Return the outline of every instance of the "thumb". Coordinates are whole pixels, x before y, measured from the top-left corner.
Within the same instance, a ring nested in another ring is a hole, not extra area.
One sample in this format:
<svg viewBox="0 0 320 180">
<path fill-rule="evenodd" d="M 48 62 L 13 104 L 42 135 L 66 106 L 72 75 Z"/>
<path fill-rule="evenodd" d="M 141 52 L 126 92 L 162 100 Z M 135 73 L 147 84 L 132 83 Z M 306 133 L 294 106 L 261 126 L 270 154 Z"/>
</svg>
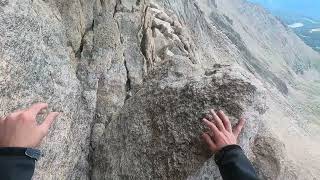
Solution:
<svg viewBox="0 0 320 180">
<path fill-rule="evenodd" d="M 40 127 L 43 131 L 43 133 L 44 131 L 46 135 L 49 130 L 51 126 L 59 114 L 58 112 L 51 112 L 51 114 L 50 112 L 44 121 L 40 126 Z"/>
<path fill-rule="evenodd" d="M 210 150 L 214 152 L 218 151 L 217 150 L 217 146 L 212 139 L 209 134 L 210 133 L 204 133 L 203 132 L 202 137 L 209 147 Z"/>
<path fill-rule="evenodd" d="M 239 135 L 245 123 L 245 122 L 244 118 L 241 118 L 235 127 L 233 131 L 233 134 L 238 138 Z"/>
</svg>

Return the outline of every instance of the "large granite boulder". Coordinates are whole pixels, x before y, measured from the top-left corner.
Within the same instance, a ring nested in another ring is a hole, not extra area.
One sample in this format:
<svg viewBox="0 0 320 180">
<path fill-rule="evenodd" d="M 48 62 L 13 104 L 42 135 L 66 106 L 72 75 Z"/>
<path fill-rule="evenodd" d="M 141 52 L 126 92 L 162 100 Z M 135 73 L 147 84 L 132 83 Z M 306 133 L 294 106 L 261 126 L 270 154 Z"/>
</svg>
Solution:
<svg viewBox="0 0 320 180">
<path fill-rule="evenodd" d="M 210 70 L 204 71 L 197 66 L 191 64 L 188 58 L 178 58 L 168 60 L 153 70 L 147 78 L 147 83 L 133 96 L 127 100 L 121 111 L 118 119 L 110 122 L 100 143 L 97 147 L 94 158 L 93 179 L 166 179 L 170 180 L 179 179 L 185 179 L 189 176 L 195 175 L 199 169 L 203 168 L 205 162 L 212 156 L 200 138 L 201 133 L 205 131 L 201 118 L 211 109 L 221 109 L 231 116 L 233 124 L 240 116 L 249 116 L 246 128 L 241 137 L 241 143 L 249 154 L 249 144 L 254 138 L 258 130 L 261 119 L 260 116 L 266 111 L 264 96 L 261 84 L 253 77 L 238 68 L 215 64 Z M 212 164 L 210 170 L 197 176 L 203 177 L 212 174 L 219 174 Z"/>
</svg>

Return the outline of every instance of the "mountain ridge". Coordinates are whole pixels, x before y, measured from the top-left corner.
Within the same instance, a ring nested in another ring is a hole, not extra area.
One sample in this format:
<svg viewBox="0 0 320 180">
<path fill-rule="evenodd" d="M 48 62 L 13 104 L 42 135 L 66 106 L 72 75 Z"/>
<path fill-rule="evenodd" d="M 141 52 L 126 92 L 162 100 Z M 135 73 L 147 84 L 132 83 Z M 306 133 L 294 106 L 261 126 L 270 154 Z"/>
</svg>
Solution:
<svg viewBox="0 0 320 180">
<path fill-rule="evenodd" d="M 17 108 L 23 108 L 36 101 L 44 101 L 49 103 L 52 110 L 64 112 L 62 116 L 53 128 L 41 148 L 45 155 L 37 164 L 34 179 L 114 179 L 221 179 L 217 166 L 199 136 L 204 127 L 198 120 L 211 108 L 225 110 L 234 125 L 240 116 L 244 116 L 248 121 L 238 141 L 253 164 L 261 179 L 316 179 L 320 177 L 319 126 L 320 55 L 307 45 L 289 28 L 266 10 L 243 0 L 164 0 L 150 1 L 130 0 L 126 1 L 112 0 L 105 1 L 65 0 L 34 1 L 22 0 L 12 0 L 0 5 L 0 115 L 7 114 Z"/>
</svg>

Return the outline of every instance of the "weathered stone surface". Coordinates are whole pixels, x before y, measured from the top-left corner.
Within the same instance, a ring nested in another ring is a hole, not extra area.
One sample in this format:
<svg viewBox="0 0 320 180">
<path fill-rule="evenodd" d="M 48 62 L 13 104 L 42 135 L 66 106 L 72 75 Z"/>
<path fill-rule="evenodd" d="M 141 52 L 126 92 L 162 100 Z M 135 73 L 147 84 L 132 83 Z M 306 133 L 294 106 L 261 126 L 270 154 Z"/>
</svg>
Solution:
<svg viewBox="0 0 320 180">
<path fill-rule="evenodd" d="M 43 1 L 26 1 L 11 1 L 5 6 L 0 7 L 0 45 L 1 49 L 0 56 L 1 61 L 0 72 L 0 98 L 1 100 L 0 107 L 2 115 L 19 108 L 25 108 L 32 103 L 42 101 L 49 102 L 51 110 L 62 112 L 62 115 L 52 129 L 54 132 L 49 135 L 41 148 L 45 155 L 42 161 L 37 162 L 37 170 L 35 175 L 35 179 L 55 179 L 59 177 L 63 179 L 85 179 L 88 175 L 89 169 L 89 165 L 86 159 L 89 152 L 88 146 L 90 131 L 90 124 L 95 112 L 95 93 L 90 93 L 82 94 L 83 89 L 80 82 L 77 78 L 75 68 L 69 56 L 64 27 L 55 11 L 51 10 L 48 4 Z M 85 98 L 89 98 L 88 102 Z"/>
<path fill-rule="evenodd" d="M 223 109 L 230 115 L 233 123 L 242 115 L 247 118 L 247 125 L 240 138 L 240 143 L 248 156 L 252 161 L 261 179 L 316 179 L 320 178 L 319 125 L 320 110 L 319 86 L 320 56 L 305 44 L 274 17 L 261 8 L 242 0 L 159 0 L 155 1 L 125 0 L 20 0 L 0 1 L 0 116 L 16 109 L 25 107 L 34 102 L 44 101 L 50 104 L 50 110 L 62 111 L 62 115 L 52 129 L 41 148 L 45 154 L 44 158 L 38 162 L 34 179 L 213 179 L 221 179 L 218 170 L 208 151 L 204 147 L 199 137 L 204 127 L 198 119 L 210 108 Z"/>
<path fill-rule="evenodd" d="M 197 171 L 212 154 L 205 147 L 199 136 L 204 129 L 200 119 L 211 108 L 224 110 L 231 115 L 233 122 L 246 111 L 252 116 L 243 136 L 246 140 L 242 142 L 244 147 L 248 146 L 249 139 L 255 136 L 258 129 L 259 117 L 265 110 L 263 99 L 263 93 L 249 76 L 234 72 L 232 68 L 215 65 L 209 75 L 189 63 L 187 58 L 183 59 L 173 59 L 164 63 L 159 67 L 150 72 L 150 81 L 143 86 L 133 97 L 127 100 L 118 120 L 111 121 L 106 130 L 103 140 L 97 149 L 95 158 L 96 162 L 93 171 L 93 179 L 185 179 Z M 179 72 L 179 68 L 184 69 Z M 188 69 L 193 69 L 194 73 Z"/>
<path fill-rule="evenodd" d="M 283 165 L 282 162 L 280 162 L 283 158 L 284 154 L 283 150 L 284 148 L 284 144 L 283 144 L 276 139 L 275 138 L 267 137 L 263 137 L 257 136 L 259 137 L 256 137 L 254 142 L 252 146 L 252 148 L 256 158 L 254 162 L 257 166 L 262 166 L 265 168 L 261 168 L 257 167 L 258 171 L 257 172 L 260 178 L 263 179 L 277 179 L 280 174 L 281 169 Z"/>
</svg>

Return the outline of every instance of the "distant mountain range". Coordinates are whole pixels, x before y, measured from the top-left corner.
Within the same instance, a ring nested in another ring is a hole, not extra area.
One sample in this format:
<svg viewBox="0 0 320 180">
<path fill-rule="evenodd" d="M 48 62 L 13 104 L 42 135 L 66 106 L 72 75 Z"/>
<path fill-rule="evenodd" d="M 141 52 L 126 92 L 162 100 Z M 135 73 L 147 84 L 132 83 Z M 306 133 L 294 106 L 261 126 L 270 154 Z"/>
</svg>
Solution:
<svg viewBox="0 0 320 180">
<path fill-rule="evenodd" d="M 305 16 L 303 16 L 288 14 L 274 11 L 273 13 L 277 16 L 295 32 L 300 38 L 304 40 L 306 44 L 310 46 L 317 51 L 320 52 L 320 19 L 316 19 Z"/>
<path fill-rule="evenodd" d="M 320 1 L 308 0 L 253 0 L 249 0 L 249 1 L 260 4 L 267 9 L 276 16 L 282 21 L 297 34 L 300 38 L 304 40 L 306 44 L 310 46 L 317 51 L 320 52 Z"/>
<path fill-rule="evenodd" d="M 320 19 L 320 1 L 318 0 L 249 0 L 249 1 L 258 3 L 270 10 L 275 11 L 280 11 L 289 14 L 294 14 L 302 16 L 306 16 L 317 19 Z"/>
</svg>

